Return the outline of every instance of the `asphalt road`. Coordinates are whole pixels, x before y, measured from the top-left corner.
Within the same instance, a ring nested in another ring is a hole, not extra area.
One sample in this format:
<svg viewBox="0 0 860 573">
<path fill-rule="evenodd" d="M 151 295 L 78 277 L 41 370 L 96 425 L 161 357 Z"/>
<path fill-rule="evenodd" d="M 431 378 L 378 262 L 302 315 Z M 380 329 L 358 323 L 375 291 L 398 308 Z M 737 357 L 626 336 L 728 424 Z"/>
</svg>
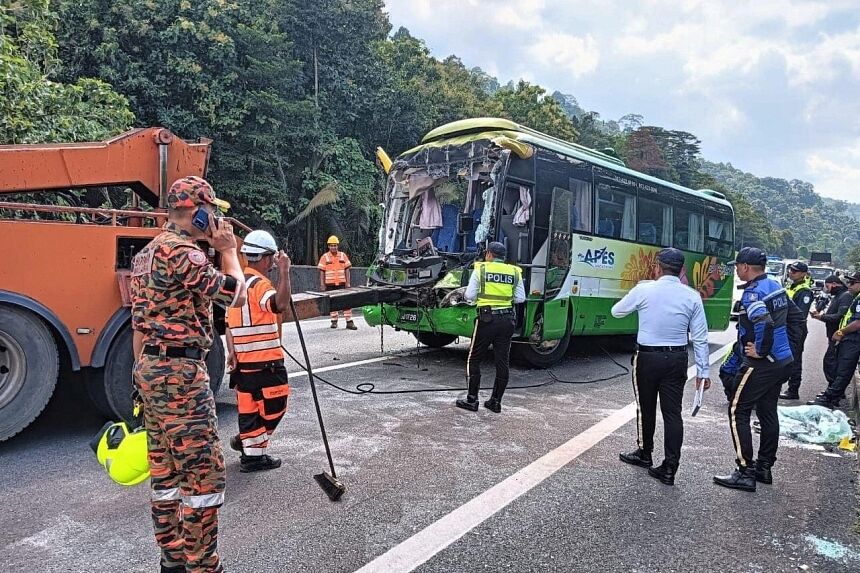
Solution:
<svg viewBox="0 0 860 573">
<path fill-rule="evenodd" d="M 767 572 L 860 570 L 860 540 L 855 532 L 854 454 L 811 448 L 782 438 L 773 486 L 761 486 L 755 494 L 723 490 L 711 484 L 711 475 L 730 471 L 734 462 L 723 394 L 717 382 L 696 419 L 685 413 L 686 434 L 681 468 L 674 487 L 667 487 L 617 460 L 617 453 L 635 448 L 635 413 L 632 419 L 630 378 L 618 364 L 629 365 L 628 351 L 618 340 L 576 338 L 565 362 L 553 370 L 558 378 L 576 382 L 620 374 L 612 380 L 588 384 L 554 383 L 546 371 L 517 369 L 510 385 L 544 385 L 507 392 L 501 414 L 464 412 L 452 406 L 458 391 L 388 395 L 351 395 L 321 384 L 320 392 L 338 471 L 349 490 L 339 504 L 329 502 L 311 476 L 327 468 L 305 376 L 294 375 L 290 410 L 270 449 L 285 462 L 279 470 L 258 474 L 239 474 L 237 455 L 228 450 L 228 493 L 221 515 L 220 552 L 228 572 L 391 572 L 552 571 Z M 61 387 L 44 415 L 22 435 L 0 445 L 0 571 L 77 572 L 157 571 L 157 552 L 148 515 L 148 487 L 122 488 L 109 481 L 86 444 L 102 423 L 74 384 Z M 305 325 L 314 365 L 324 378 L 349 389 L 369 381 L 379 390 L 463 387 L 466 341 L 442 350 L 416 353 L 413 337 L 386 329 L 384 359 L 380 359 L 380 333 L 358 320 L 359 332 L 331 331 L 325 318 Z M 825 386 L 819 371 L 824 345 L 823 329 L 814 321 L 807 345 L 803 399 L 810 398 Z M 218 397 L 219 427 L 224 438 L 236 432 L 235 400 L 225 385 Z M 733 330 L 711 335 L 713 353 L 731 339 Z M 287 346 L 300 357 L 295 335 L 288 330 Z M 692 387 L 689 383 L 684 408 L 692 402 Z"/>
</svg>

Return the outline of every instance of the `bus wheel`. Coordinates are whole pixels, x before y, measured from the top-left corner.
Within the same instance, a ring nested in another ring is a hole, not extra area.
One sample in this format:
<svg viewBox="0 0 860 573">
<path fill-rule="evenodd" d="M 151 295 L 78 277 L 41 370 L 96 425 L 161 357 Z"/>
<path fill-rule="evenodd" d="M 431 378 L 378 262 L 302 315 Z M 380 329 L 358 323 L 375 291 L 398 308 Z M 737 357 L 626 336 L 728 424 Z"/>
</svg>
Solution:
<svg viewBox="0 0 860 573">
<path fill-rule="evenodd" d="M 434 348 L 440 348 L 448 345 L 456 340 L 457 336 L 448 334 L 440 333 L 418 331 L 412 333 L 422 345 Z"/>
<path fill-rule="evenodd" d="M 520 362 L 533 367 L 542 368 L 547 368 L 552 366 L 561 361 L 565 355 L 569 346 L 570 340 L 570 331 L 568 330 L 561 339 L 549 341 L 539 342 L 526 341 L 520 342 L 513 342 L 512 347 L 515 358 Z"/>
<path fill-rule="evenodd" d="M 133 334 L 130 324 L 121 330 L 112 342 L 103 368 L 94 371 L 96 378 L 93 382 L 100 385 L 108 407 L 107 412 L 102 412 L 112 418 L 132 421 L 133 405 L 131 396 L 133 387 L 132 372 L 134 362 L 133 355 Z M 206 360 L 207 366 L 210 376 L 210 386 L 216 395 L 223 379 L 226 364 L 224 349 L 220 336 L 216 336 Z M 98 391 L 94 388 L 93 393 Z"/>
<path fill-rule="evenodd" d="M 56 344 L 50 331 L 43 321 L 28 311 L 0 305 L 0 441 L 10 438 L 30 424 L 45 408 L 55 388 L 59 370 L 59 359 Z"/>
</svg>

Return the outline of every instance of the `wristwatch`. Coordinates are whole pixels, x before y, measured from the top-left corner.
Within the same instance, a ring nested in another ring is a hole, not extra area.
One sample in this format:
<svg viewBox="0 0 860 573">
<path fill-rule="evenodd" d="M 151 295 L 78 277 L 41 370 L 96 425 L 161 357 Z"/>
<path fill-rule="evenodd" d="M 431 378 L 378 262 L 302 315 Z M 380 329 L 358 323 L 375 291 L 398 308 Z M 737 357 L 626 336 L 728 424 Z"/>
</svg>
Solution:
<svg viewBox="0 0 860 573">
<path fill-rule="evenodd" d="M 838 329 L 835 334 L 839 336 L 839 337 L 843 337 L 844 336 L 844 332 L 842 329 Z"/>
</svg>

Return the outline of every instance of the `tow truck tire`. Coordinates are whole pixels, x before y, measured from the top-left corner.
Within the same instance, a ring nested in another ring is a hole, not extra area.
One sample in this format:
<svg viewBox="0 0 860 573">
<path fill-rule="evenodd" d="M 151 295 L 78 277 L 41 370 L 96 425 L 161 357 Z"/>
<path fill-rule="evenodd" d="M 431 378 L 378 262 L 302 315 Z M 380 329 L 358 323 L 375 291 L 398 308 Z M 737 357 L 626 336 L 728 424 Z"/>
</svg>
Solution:
<svg viewBox="0 0 860 573">
<path fill-rule="evenodd" d="M 121 419 L 128 422 L 132 422 L 133 405 L 131 396 L 133 387 L 132 372 L 134 362 L 133 355 L 133 334 L 130 324 L 121 330 L 112 342 L 107 355 L 104 368 L 96 370 L 94 383 L 101 385 L 107 405 L 107 411 L 101 411 L 108 417 L 114 419 Z M 210 384 L 213 394 L 217 394 L 224 376 L 226 365 L 224 349 L 220 336 L 216 336 L 206 359 L 207 368 L 210 376 Z M 98 409 L 98 403 L 94 400 Z M 95 388 L 94 393 L 99 390 Z"/>
<path fill-rule="evenodd" d="M 49 328 L 40 318 L 25 310 L 9 306 L 0 306 L 0 442 L 17 434 L 37 418 L 46 406 L 56 387 L 59 369 L 59 358 L 56 344 Z"/>
<path fill-rule="evenodd" d="M 448 334 L 419 331 L 412 333 L 422 345 L 434 348 L 440 348 L 452 343 L 456 340 L 457 336 Z"/>
<path fill-rule="evenodd" d="M 561 361 L 564 357 L 568 349 L 571 336 L 569 328 L 565 333 L 562 338 L 556 341 L 546 342 L 539 344 L 523 341 L 524 342 L 514 341 L 512 344 L 512 353 L 517 361 L 522 364 L 537 368 L 543 369 L 551 367 Z"/>
</svg>

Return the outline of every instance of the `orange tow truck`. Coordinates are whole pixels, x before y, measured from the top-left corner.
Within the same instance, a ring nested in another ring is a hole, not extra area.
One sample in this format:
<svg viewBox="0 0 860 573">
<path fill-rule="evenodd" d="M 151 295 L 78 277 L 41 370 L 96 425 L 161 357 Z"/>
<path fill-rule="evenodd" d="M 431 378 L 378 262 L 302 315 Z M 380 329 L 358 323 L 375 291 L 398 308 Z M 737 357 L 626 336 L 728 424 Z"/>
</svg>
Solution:
<svg viewBox="0 0 860 573">
<path fill-rule="evenodd" d="M 80 371 L 90 398 L 101 413 L 112 419 L 127 417 L 131 411 L 131 371 L 133 363 L 128 286 L 131 258 L 158 233 L 166 218 L 166 191 L 175 180 L 188 175 L 205 176 L 212 141 L 185 142 L 164 128 L 134 129 L 104 142 L 32 145 L 0 145 L 0 199 L 17 199 L 24 194 L 28 200 L 53 195 L 74 204 L 79 196 L 68 192 L 74 189 L 104 190 L 128 198 L 124 209 L 9 201 L 0 201 L 0 442 L 12 437 L 36 419 L 51 398 L 62 370 Z M 293 296 L 301 319 L 319 316 L 334 310 L 396 300 L 400 289 L 358 287 L 329 293 L 304 293 Z M 221 338 L 217 336 L 207 359 L 212 388 L 217 391 L 225 372 L 225 354 Z M 215 308 L 216 330 L 224 333 L 224 309 Z M 233 227 L 248 231 L 248 227 L 232 219 Z"/>
</svg>

